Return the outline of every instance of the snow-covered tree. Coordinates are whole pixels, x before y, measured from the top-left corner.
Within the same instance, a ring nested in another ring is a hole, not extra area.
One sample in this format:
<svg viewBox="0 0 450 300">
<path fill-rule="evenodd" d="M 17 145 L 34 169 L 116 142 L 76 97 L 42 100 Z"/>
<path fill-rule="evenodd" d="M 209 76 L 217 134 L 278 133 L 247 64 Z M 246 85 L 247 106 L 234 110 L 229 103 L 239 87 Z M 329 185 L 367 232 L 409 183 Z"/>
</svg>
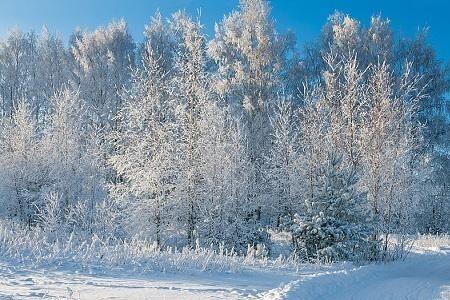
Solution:
<svg viewBox="0 0 450 300">
<path fill-rule="evenodd" d="M 16 108 L 13 113 L 12 118 L 7 117 L 3 117 L 0 132 L 0 143 L 1 169 L 0 174 L 1 180 L 0 193 L 5 210 L 3 212 L 12 217 L 16 217 L 27 225 L 31 225 L 35 222 L 36 206 L 40 204 L 42 190 L 48 183 L 48 171 L 45 167 L 45 158 L 44 154 L 41 150 L 41 144 L 36 125 L 28 105 L 23 101 L 18 103 Z"/>
<path fill-rule="evenodd" d="M 302 191 L 302 197 L 312 199 L 315 194 L 315 189 L 317 177 L 322 163 L 327 157 L 327 153 L 329 146 L 329 135 L 327 122 L 330 118 L 324 104 L 320 99 L 323 98 L 323 90 L 318 86 L 311 88 L 305 87 L 302 93 L 302 97 L 304 104 L 299 110 L 299 126 L 300 146 L 299 162 L 302 181 L 300 183 Z"/>
<path fill-rule="evenodd" d="M 49 128 L 42 140 L 44 152 L 49 153 L 46 157 L 48 167 L 51 186 L 49 187 L 53 193 L 57 193 L 58 197 L 61 201 L 60 208 L 67 212 L 69 207 L 81 201 L 86 202 L 88 206 L 92 209 L 96 203 L 105 197 L 105 191 L 104 187 L 105 175 L 103 169 L 95 162 L 99 160 L 98 153 L 93 151 L 92 146 L 94 137 L 89 132 L 87 126 L 87 117 L 85 103 L 79 98 L 79 93 L 66 88 L 58 92 L 51 98 L 52 110 L 49 120 Z"/>
<path fill-rule="evenodd" d="M 227 248 L 234 248 L 237 252 L 245 251 L 247 244 L 258 243 L 263 237 L 260 231 L 259 224 L 252 216 L 256 203 L 247 200 L 248 191 L 249 161 L 246 144 L 246 140 L 239 122 L 230 112 L 228 108 L 222 108 L 212 101 L 208 101 L 203 108 L 202 117 L 199 122 L 200 136 L 200 151 L 202 155 L 202 172 L 204 181 L 204 199 L 199 207 L 200 222 L 198 224 L 198 233 L 201 240 L 206 246 L 212 244 L 217 246 L 223 243 Z"/>
<path fill-rule="evenodd" d="M 347 56 L 341 57 L 331 52 L 324 57 L 327 67 L 322 80 L 314 86 L 305 88 L 303 99 L 304 104 L 300 111 L 300 133 L 302 150 L 300 158 L 304 167 L 304 190 L 308 192 L 305 198 L 314 199 L 321 163 L 328 149 L 337 149 L 342 155 L 343 165 L 356 170 L 361 174 L 357 187 L 358 192 L 367 192 L 367 204 L 377 221 L 375 241 L 383 234 L 386 251 L 390 233 L 402 233 L 413 230 L 411 222 L 419 200 L 424 198 L 424 194 L 417 187 L 428 180 L 429 175 L 426 158 L 417 150 L 420 144 L 421 128 L 414 120 L 417 109 L 417 104 L 422 96 L 419 84 L 420 77 L 412 73 L 407 65 L 402 77 L 397 77 L 392 68 L 384 61 L 361 71 L 357 56 Z"/>
<path fill-rule="evenodd" d="M 385 234 L 384 241 L 386 250 L 390 233 L 400 233 L 411 229 L 411 218 L 416 207 L 419 193 L 418 185 L 427 179 L 426 164 L 421 165 L 422 158 L 417 151 L 420 142 L 417 138 L 421 128 L 413 121 L 417 105 L 421 95 L 415 91 L 418 78 L 406 71 L 403 78 L 399 81 L 395 79 L 389 66 L 383 62 L 372 68 L 367 93 L 368 112 L 365 119 L 366 125 L 362 131 L 362 172 L 361 181 L 368 193 L 368 198 L 373 214 L 378 220 L 379 232 Z"/>
<path fill-rule="evenodd" d="M 151 58 L 156 60 L 161 67 L 163 72 L 168 74 L 173 71 L 175 54 L 177 46 L 174 34 L 169 24 L 163 20 L 163 17 L 158 10 L 151 19 L 150 23 L 145 27 L 144 36 L 144 41 L 140 48 L 140 52 L 141 62 Z"/>
<path fill-rule="evenodd" d="M 117 173 L 121 180 L 112 189 L 112 195 L 118 202 L 119 207 L 124 207 L 126 214 L 126 226 L 131 234 L 136 234 L 140 233 L 145 236 L 154 237 L 158 244 L 162 244 L 162 238 L 167 230 L 166 225 L 170 217 L 170 208 L 175 204 L 174 193 L 177 171 L 175 163 L 176 150 L 174 115 L 175 111 L 170 98 L 169 82 L 167 80 L 167 74 L 153 54 L 143 58 L 143 70 L 136 72 L 133 76 L 131 89 L 123 93 L 124 106 L 119 112 L 119 127 L 112 137 L 117 151 L 108 161 Z"/>
<path fill-rule="evenodd" d="M 36 79 L 36 60 L 37 56 L 36 49 L 36 35 L 33 33 L 25 33 L 17 28 L 9 32 L 8 37 L 0 44 L 0 72 L 1 76 L 0 85 L 1 107 L 3 117 L 6 115 L 10 116 L 19 103 L 25 99 L 30 106 L 30 109 L 35 110 L 34 104 L 35 96 L 34 83 Z"/>
<path fill-rule="evenodd" d="M 359 144 L 361 127 L 364 125 L 363 113 L 365 109 L 365 98 L 364 96 L 365 88 L 363 80 L 364 73 L 360 70 L 356 56 L 350 55 L 340 56 L 332 51 L 324 57 L 327 67 L 326 71 L 323 74 L 323 104 L 329 118 L 329 127 L 328 129 L 332 143 L 338 150 L 345 154 L 345 162 L 355 167 L 359 164 Z"/>
<path fill-rule="evenodd" d="M 273 142 L 268 159 L 267 177 L 271 185 L 271 197 L 272 201 L 266 209 L 271 212 L 275 218 L 276 227 L 280 226 L 282 217 L 291 215 L 300 208 L 295 198 L 299 197 L 300 182 L 304 179 L 300 177 L 299 163 L 300 143 L 298 133 L 298 115 L 289 98 L 276 103 L 274 109 L 274 115 L 271 119 L 272 132 L 273 136 L 272 140 Z"/>
<path fill-rule="evenodd" d="M 296 215 L 291 219 L 287 219 L 285 226 L 292 234 L 294 246 L 294 250 L 300 258 L 308 259 L 331 260 L 348 259 L 352 260 L 363 258 L 371 252 L 376 244 L 371 241 L 372 226 L 369 215 L 364 206 L 364 194 L 358 193 L 356 186 L 358 179 L 354 169 L 348 169 L 342 165 L 342 156 L 335 152 L 331 152 L 319 176 L 317 191 L 312 200 L 306 199 L 305 204 L 305 212 L 301 215 Z"/>
<path fill-rule="evenodd" d="M 68 85 L 71 79 L 70 76 L 70 67 L 68 64 L 68 52 L 65 48 L 61 39 L 50 33 L 47 27 L 44 27 L 41 34 L 37 40 L 37 50 L 36 71 L 38 75 L 36 77 L 35 88 L 36 92 L 35 115 L 36 121 L 44 126 L 47 121 L 51 106 L 51 99 L 56 92 L 61 90 L 63 86 Z"/>
<path fill-rule="evenodd" d="M 249 184 L 251 188 L 249 198 L 259 198 L 267 191 L 264 187 L 263 170 L 263 165 L 269 150 L 270 140 L 270 126 L 267 108 L 269 103 L 277 98 L 277 93 L 280 89 L 282 68 L 285 62 L 285 56 L 291 45 L 291 39 L 286 39 L 275 31 L 274 23 L 270 17 L 270 8 L 268 2 L 263 0 L 242 0 L 238 10 L 225 17 L 221 23 L 217 25 L 214 39 L 209 43 L 208 52 L 217 65 L 218 69 L 215 84 L 214 84 L 221 101 L 231 106 L 238 114 L 243 116 L 243 120 L 247 133 L 249 148 L 249 154 L 253 169 Z M 261 209 L 257 208 L 255 214 L 260 218 Z"/>
<path fill-rule="evenodd" d="M 17 220 L 31 227 L 37 224 L 55 238 L 59 237 L 58 229 L 102 237 L 127 239 L 137 235 L 153 240 L 160 246 L 172 244 L 194 247 L 198 245 L 233 248 L 239 252 L 261 252 L 269 232 L 288 229 L 293 235 L 296 254 L 310 258 L 339 259 L 359 259 L 362 250 L 374 255 L 381 241 L 386 254 L 392 236 L 419 231 L 436 233 L 449 230 L 450 194 L 449 100 L 450 69 L 438 60 L 423 31 L 411 40 L 395 34 L 388 19 L 376 15 L 368 25 L 338 11 L 330 16 L 318 39 L 301 50 L 295 49 L 293 33 L 282 35 L 276 32 L 268 0 L 241 0 L 238 7 L 216 25 L 214 37 L 208 41 L 201 23 L 178 11 L 166 20 L 158 11 L 145 28 L 143 44 L 135 45 L 124 21 L 113 22 L 92 32 L 75 30 L 66 48 L 60 39 L 45 27 L 41 35 L 14 29 L 0 43 L 0 216 Z"/>
<path fill-rule="evenodd" d="M 79 33 L 72 48 L 73 57 L 79 66 L 76 71 L 80 74 L 76 74 L 80 81 L 80 95 L 86 102 L 89 114 L 93 123 L 101 128 L 106 127 L 106 129 L 115 128 L 114 118 L 121 106 L 121 99 L 118 94 L 129 81 L 130 77 L 131 68 L 134 64 L 134 53 L 135 45 L 129 32 L 126 22 L 123 20 L 109 24 L 106 28 L 99 28 L 93 32 L 85 32 Z"/>
<path fill-rule="evenodd" d="M 175 61 L 174 93 L 177 102 L 176 115 L 178 134 L 178 147 L 176 156 L 179 160 L 177 163 L 180 169 L 178 191 L 180 199 L 179 207 L 180 222 L 184 223 L 188 246 L 193 246 L 197 237 L 196 230 L 199 219 L 199 208 L 202 204 L 205 196 L 204 192 L 204 174 L 202 169 L 203 161 L 200 142 L 201 135 L 199 123 L 204 113 L 204 108 L 210 100 L 208 91 L 209 85 L 206 69 L 206 40 L 200 23 L 192 20 L 185 13 L 179 12 L 173 15 L 171 24 L 178 45 Z"/>
<path fill-rule="evenodd" d="M 422 91 L 428 97 L 422 97 L 418 103 L 415 118 L 416 122 L 420 122 L 423 126 L 422 136 L 424 140 L 419 151 L 423 155 L 428 156 L 430 161 L 429 164 L 433 167 L 433 171 L 430 175 L 431 186 L 428 190 L 431 192 L 429 196 L 424 195 L 425 201 L 423 202 L 430 204 L 423 207 L 428 213 L 422 214 L 419 220 L 423 227 L 421 230 L 428 231 L 433 227 L 432 231 L 439 231 L 446 230 L 444 224 L 439 220 L 446 216 L 436 212 L 445 211 L 448 206 L 450 197 L 448 183 L 448 175 L 450 172 L 449 150 L 450 146 L 448 141 L 449 123 L 448 118 L 450 110 L 450 103 L 447 96 L 450 89 L 450 68 L 448 64 L 445 64 L 437 58 L 434 50 L 427 40 L 427 30 L 420 30 L 415 38 L 410 39 L 404 38 L 400 40 L 396 55 L 400 64 L 405 60 L 411 62 L 411 73 L 415 74 L 421 78 L 417 85 L 417 89 Z M 437 224 L 443 225 L 443 228 L 438 228 Z M 430 216 L 427 221 L 425 215 Z"/>
</svg>

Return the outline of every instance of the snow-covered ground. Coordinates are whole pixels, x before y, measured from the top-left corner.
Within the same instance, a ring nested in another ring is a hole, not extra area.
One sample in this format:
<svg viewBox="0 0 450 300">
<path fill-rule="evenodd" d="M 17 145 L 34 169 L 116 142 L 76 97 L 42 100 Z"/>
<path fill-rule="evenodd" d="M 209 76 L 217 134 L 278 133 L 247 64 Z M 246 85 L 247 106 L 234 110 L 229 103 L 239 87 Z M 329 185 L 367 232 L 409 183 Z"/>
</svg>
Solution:
<svg viewBox="0 0 450 300">
<path fill-rule="evenodd" d="M 212 273 L 208 272 L 193 274 L 170 274 L 156 273 L 138 276 L 113 272 L 109 274 L 83 274 L 61 271 L 33 270 L 2 263 L 0 267 L 0 298 L 9 296 L 13 299 L 65 298 L 84 299 L 197 299 L 239 299 L 253 297 L 270 289 L 276 289 L 281 282 L 289 282 L 295 279 L 295 274 L 246 270 L 238 273 Z"/>
<path fill-rule="evenodd" d="M 263 299 L 340 299 L 344 300 L 357 299 L 390 299 L 394 300 L 401 299 L 450 299 L 450 253 L 441 254 L 415 254 L 403 261 L 399 261 L 391 264 L 384 264 L 372 265 L 304 276 L 285 285 L 269 291 L 265 293 Z"/>
<path fill-rule="evenodd" d="M 99 272 L 93 270 L 79 273 L 70 271 L 70 268 L 44 269 L 32 269 L 10 263 L 4 261 L 0 263 L 0 299 L 150 299 L 312 299 L 450 299 L 450 245 L 434 245 L 418 243 L 411 254 L 406 259 L 387 264 L 375 264 L 359 267 L 349 264 L 340 264 L 329 267 L 303 266 L 298 271 L 266 271 L 259 268 L 248 267 L 237 273 L 200 272 L 191 274 L 174 274 L 164 273 L 136 274 L 117 271 Z"/>
</svg>

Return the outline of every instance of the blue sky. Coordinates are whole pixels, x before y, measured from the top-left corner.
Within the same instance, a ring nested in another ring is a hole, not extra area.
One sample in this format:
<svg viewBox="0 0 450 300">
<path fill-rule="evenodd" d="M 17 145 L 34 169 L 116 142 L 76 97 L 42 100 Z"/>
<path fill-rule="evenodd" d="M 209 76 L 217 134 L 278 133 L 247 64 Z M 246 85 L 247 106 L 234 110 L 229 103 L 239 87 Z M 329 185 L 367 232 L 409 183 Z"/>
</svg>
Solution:
<svg viewBox="0 0 450 300">
<path fill-rule="evenodd" d="M 5 36 L 9 29 L 18 26 L 25 30 L 31 30 L 40 31 L 43 25 L 47 25 L 52 32 L 56 32 L 66 40 L 75 27 L 79 26 L 84 29 L 93 29 L 98 26 L 107 24 L 110 20 L 125 18 L 135 39 L 140 41 L 144 26 L 158 7 L 165 17 L 179 9 L 185 9 L 190 13 L 196 15 L 201 8 L 201 19 L 207 28 L 207 33 L 212 36 L 214 22 L 221 20 L 223 14 L 230 12 L 237 4 L 238 0 L 85 0 L 0 0 L 0 36 Z M 440 58 L 450 61 L 450 0 L 402 0 L 368 0 L 364 1 L 350 0 L 310 0 L 306 1 L 272 0 L 271 4 L 279 32 L 283 32 L 290 28 L 296 32 L 299 43 L 315 38 L 319 34 L 321 26 L 326 22 L 327 16 L 335 10 L 339 10 L 349 14 L 366 23 L 370 20 L 370 15 L 377 14 L 390 18 L 395 29 L 411 37 L 419 27 L 430 26 L 429 40 L 435 47 Z"/>
</svg>

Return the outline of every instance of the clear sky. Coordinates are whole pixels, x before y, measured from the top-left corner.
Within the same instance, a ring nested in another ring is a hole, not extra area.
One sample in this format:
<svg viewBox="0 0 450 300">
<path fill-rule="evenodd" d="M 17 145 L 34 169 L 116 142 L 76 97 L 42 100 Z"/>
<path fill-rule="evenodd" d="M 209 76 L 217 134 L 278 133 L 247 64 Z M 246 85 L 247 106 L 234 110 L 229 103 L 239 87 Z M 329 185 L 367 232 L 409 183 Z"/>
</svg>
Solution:
<svg viewBox="0 0 450 300">
<path fill-rule="evenodd" d="M 32 29 L 39 32 L 43 25 L 47 25 L 52 32 L 57 32 L 65 41 L 76 26 L 90 30 L 100 25 L 106 25 L 109 21 L 123 17 L 128 23 L 135 40 L 141 40 L 144 26 L 158 8 L 165 17 L 179 9 L 183 9 L 192 14 L 196 15 L 200 8 L 202 22 L 206 25 L 208 35 L 213 35 L 214 22 L 221 20 L 222 16 L 232 10 L 239 0 L 64 0 L 0 0 L 0 36 L 5 36 L 9 29 L 18 26 L 25 30 Z M 317 37 L 322 26 L 326 21 L 328 15 L 337 10 L 347 13 L 365 23 L 369 22 L 371 14 L 379 14 L 390 19 L 395 29 L 409 36 L 413 35 L 419 27 L 429 26 L 430 30 L 429 40 L 435 47 L 440 58 L 450 61 L 450 0 L 360 0 L 272 0 L 273 15 L 279 31 L 283 32 L 290 28 L 295 31 L 299 42 L 303 42 Z"/>
</svg>

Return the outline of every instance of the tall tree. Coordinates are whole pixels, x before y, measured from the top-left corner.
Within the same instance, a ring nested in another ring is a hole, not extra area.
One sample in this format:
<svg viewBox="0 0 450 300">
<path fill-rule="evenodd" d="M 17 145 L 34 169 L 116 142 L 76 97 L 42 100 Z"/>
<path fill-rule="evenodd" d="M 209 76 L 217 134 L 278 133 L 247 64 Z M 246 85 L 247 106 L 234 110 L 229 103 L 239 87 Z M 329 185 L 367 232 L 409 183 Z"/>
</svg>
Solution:
<svg viewBox="0 0 450 300">
<path fill-rule="evenodd" d="M 286 216 L 291 216 L 302 207 L 295 201 L 300 195 L 300 182 L 304 179 L 299 176 L 300 172 L 299 168 L 300 142 L 298 132 L 298 113 L 293 106 L 289 99 L 284 99 L 275 105 L 273 117 L 271 118 L 272 136 L 273 143 L 268 158 L 269 161 L 267 171 L 267 176 L 271 184 L 271 189 L 272 193 L 271 197 L 272 201 L 268 205 L 268 209 L 276 219 L 276 227 L 281 226 L 281 219 Z"/>
<path fill-rule="evenodd" d="M 115 124 L 114 117 L 121 106 L 121 99 L 118 93 L 129 83 L 131 68 L 134 64 L 134 53 L 135 45 L 124 20 L 110 24 L 104 28 L 99 28 L 93 32 L 87 32 L 79 33 L 72 48 L 73 57 L 79 66 L 77 75 L 80 81 L 80 94 L 87 104 L 92 123 L 99 127 L 108 129 L 115 128 Z"/>
<path fill-rule="evenodd" d="M 186 226 L 187 241 L 190 246 L 194 246 L 196 235 L 196 228 L 198 221 L 198 210 L 204 199 L 203 189 L 204 183 L 204 175 L 202 171 L 202 156 L 200 144 L 201 133 L 200 132 L 199 123 L 204 113 L 204 108 L 210 100 L 208 90 L 208 75 L 206 71 L 206 40 L 200 23 L 192 20 L 184 13 L 178 12 L 173 15 L 171 24 L 178 44 L 175 61 L 175 74 L 174 81 L 175 95 L 178 101 L 177 118 L 179 146 L 180 170 L 180 192 L 183 199 L 181 217 Z"/>
<path fill-rule="evenodd" d="M 268 104 L 275 99 L 280 88 L 282 68 L 285 62 L 285 57 L 291 45 L 291 40 L 276 33 L 274 23 L 270 17 L 270 7 L 266 0 L 244 0 L 240 2 L 239 9 L 223 19 L 222 23 L 216 26 L 216 33 L 214 39 L 210 42 L 208 50 L 210 55 L 218 67 L 217 81 L 215 83 L 219 97 L 242 116 L 246 127 L 249 146 L 249 153 L 253 169 L 249 184 L 251 188 L 248 198 L 261 198 L 264 193 L 263 164 L 269 148 L 270 125 L 267 110 Z M 259 220 L 261 209 L 257 208 L 256 215 Z"/>
<path fill-rule="evenodd" d="M 6 40 L 2 41 L 0 49 L 0 62 L 1 72 L 0 90 L 2 103 L 1 108 L 3 116 L 7 115 L 11 117 L 14 110 L 17 105 L 25 99 L 30 104 L 30 108 L 35 112 L 35 95 L 34 84 L 36 77 L 36 37 L 34 33 L 25 33 L 18 29 L 10 31 Z"/>
<path fill-rule="evenodd" d="M 70 67 L 68 64 L 68 52 L 65 48 L 61 39 L 50 33 L 47 27 L 44 27 L 41 34 L 37 40 L 37 50 L 36 71 L 37 73 L 35 85 L 36 94 L 35 113 L 36 121 L 41 125 L 46 123 L 50 112 L 51 105 L 51 99 L 57 91 L 60 91 L 64 86 L 68 86 L 71 79 L 70 76 Z"/>
<path fill-rule="evenodd" d="M 124 106 L 119 112 L 119 127 L 113 134 L 112 138 L 117 151 L 108 159 L 111 165 L 121 178 L 112 188 L 111 192 L 120 207 L 123 207 L 126 213 L 126 226 L 131 234 L 140 234 L 146 236 L 154 237 L 159 246 L 167 229 L 165 225 L 168 220 L 168 208 L 175 203 L 173 197 L 177 176 L 177 170 L 174 161 L 177 147 L 175 138 L 174 107 L 170 97 L 167 75 L 157 59 L 152 55 L 143 57 L 142 65 L 144 69 L 136 72 L 133 76 L 131 89 L 122 94 L 124 101 Z"/>
</svg>

